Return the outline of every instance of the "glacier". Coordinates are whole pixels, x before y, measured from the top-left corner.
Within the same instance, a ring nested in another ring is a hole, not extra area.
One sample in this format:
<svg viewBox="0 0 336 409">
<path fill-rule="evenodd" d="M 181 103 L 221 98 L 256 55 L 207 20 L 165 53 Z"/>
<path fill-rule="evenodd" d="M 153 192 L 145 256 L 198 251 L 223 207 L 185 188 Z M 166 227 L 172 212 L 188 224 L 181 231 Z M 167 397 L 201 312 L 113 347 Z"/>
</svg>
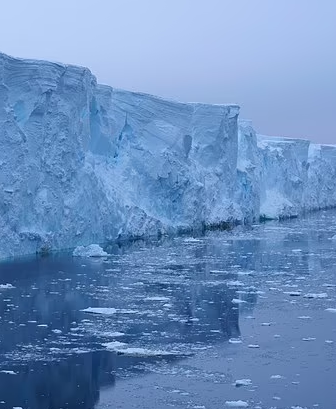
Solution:
<svg viewBox="0 0 336 409">
<path fill-rule="evenodd" d="M 336 146 L 314 144 L 306 140 L 258 135 L 250 122 L 239 118 L 239 106 L 235 104 L 216 105 L 197 103 L 180 103 L 145 94 L 126 91 L 98 84 L 94 75 L 86 68 L 43 61 L 18 59 L 0 53 L 0 258 L 52 251 L 123 239 L 156 236 L 198 229 L 224 227 L 228 224 L 256 222 L 259 218 L 274 219 L 299 216 L 303 212 L 336 206 Z"/>
</svg>

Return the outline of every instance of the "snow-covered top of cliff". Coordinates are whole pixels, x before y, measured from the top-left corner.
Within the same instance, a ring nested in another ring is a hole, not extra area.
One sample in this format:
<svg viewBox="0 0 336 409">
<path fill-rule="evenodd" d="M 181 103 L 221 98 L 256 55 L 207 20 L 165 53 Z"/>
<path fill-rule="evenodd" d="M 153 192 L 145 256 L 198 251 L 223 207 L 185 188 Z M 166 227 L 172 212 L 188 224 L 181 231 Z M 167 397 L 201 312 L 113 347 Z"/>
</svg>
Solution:
<svg viewBox="0 0 336 409">
<path fill-rule="evenodd" d="M 69 64 L 65 64 L 58 62 L 53 62 L 44 60 L 28 59 L 19 58 L 8 55 L 4 53 L 0 52 L 0 63 L 1 65 L 1 60 L 6 63 L 23 65 L 27 67 L 27 76 L 26 81 L 36 80 L 48 77 L 48 76 L 55 77 L 59 71 L 65 72 L 66 70 L 81 74 L 85 72 L 92 76 L 92 81 L 97 82 L 96 78 L 88 68 L 81 66 Z M 123 90 L 121 89 L 115 88 L 107 84 L 97 84 L 98 88 L 103 92 L 114 92 L 121 93 L 126 92 L 130 95 L 137 96 L 158 101 L 164 101 L 170 103 L 181 105 L 186 105 L 196 107 L 228 107 L 233 108 L 232 115 L 237 115 L 239 112 L 239 105 L 235 103 L 215 104 L 196 102 L 183 102 L 168 98 L 165 98 L 147 93 Z M 0 80 L 1 78 L 1 70 L 0 72 Z"/>
</svg>

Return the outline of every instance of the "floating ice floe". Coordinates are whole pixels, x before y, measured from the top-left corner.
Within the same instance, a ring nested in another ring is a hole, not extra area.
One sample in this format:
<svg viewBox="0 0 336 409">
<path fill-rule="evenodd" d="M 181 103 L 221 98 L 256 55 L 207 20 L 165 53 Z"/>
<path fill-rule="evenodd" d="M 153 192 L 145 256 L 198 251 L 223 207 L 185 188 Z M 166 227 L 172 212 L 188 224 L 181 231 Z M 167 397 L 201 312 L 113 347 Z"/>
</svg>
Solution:
<svg viewBox="0 0 336 409">
<path fill-rule="evenodd" d="M 148 297 L 144 298 L 144 301 L 163 301 L 165 302 L 170 300 L 170 298 L 169 297 L 159 296 L 151 296 L 153 297 Z"/>
<path fill-rule="evenodd" d="M 236 280 L 231 280 L 233 281 L 228 281 L 227 284 L 229 286 L 244 286 L 244 283 L 240 281 Z"/>
<path fill-rule="evenodd" d="M 108 256 L 108 253 L 103 250 L 102 247 L 97 244 L 90 244 L 92 245 L 84 246 L 77 246 L 73 252 L 73 256 L 76 257 L 104 257 Z"/>
<path fill-rule="evenodd" d="M 241 344 L 242 342 L 242 340 L 238 338 L 230 338 L 228 342 L 232 344 Z"/>
<path fill-rule="evenodd" d="M 333 313 L 336 313 L 336 308 L 327 308 L 325 311 Z"/>
<path fill-rule="evenodd" d="M 231 302 L 234 304 L 241 304 L 246 303 L 246 301 L 239 299 L 234 298 Z"/>
<path fill-rule="evenodd" d="M 256 349 L 261 347 L 257 344 L 250 344 L 249 343 L 248 348 L 250 348 L 254 349 L 255 348 Z"/>
<path fill-rule="evenodd" d="M 101 335 L 105 337 L 109 337 L 113 338 L 116 337 L 120 337 L 125 336 L 125 333 L 116 331 L 115 332 L 111 331 L 112 332 L 103 332 Z"/>
<path fill-rule="evenodd" d="M 189 237 L 191 238 L 188 238 L 184 239 L 184 242 L 187 243 L 199 243 L 203 241 L 200 239 Z"/>
<path fill-rule="evenodd" d="M 281 375 L 271 375 L 271 377 L 269 378 L 274 379 L 285 379 L 285 377 Z"/>
<path fill-rule="evenodd" d="M 240 379 L 235 381 L 235 386 L 237 387 L 246 386 L 250 386 L 252 383 L 251 379 Z"/>
<path fill-rule="evenodd" d="M 53 329 L 52 332 L 56 334 L 61 334 L 62 332 L 62 330 L 57 329 Z"/>
<path fill-rule="evenodd" d="M 80 310 L 82 312 L 90 313 L 95 314 L 108 315 L 106 316 L 117 314 L 139 314 L 141 313 L 137 310 L 125 309 L 118 309 L 106 307 L 88 307 L 88 308 Z"/>
<path fill-rule="evenodd" d="M 308 293 L 304 295 L 304 298 L 315 299 L 315 298 L 317 299 L 328 298 L 328 294 L 326 293 Z"/>
<path fill-rule="evenodd" d="M 302 292 L 300 291 L 291 291 L 289 292 L 285 292 L 283 293 L 291 296 L 301 296 L 302 294 Z"/>
<path fill-rule="evenodd" d="M 6 283 L 8 284 L 0 284 L 0 290 L 9 289 L 13 289 L 15 288 L 12 284 Z"/>
<path fill-rule="evenodd" d="M 11 370 L 1 370 L 0 373 L 2 373 L 10 375 L 17 375 L 17 372 L 15 372 Z"/>
<path fill-rule="evenodd" d="M 313 337 L 308 337 L 306 338 L 302 338 L 303 341 L 313 341 L 317 339 Z"/>
<path fill-rule="evenodd" d="M 225 404 L 227 407 L 238 408 L 247 408 L 249 406 L 247 402 L 245 401 L 239 400 L 237 401 L 226 401 Z"/>
<path fill-rule="evenodd" d="M 130 356 L 146 357 L 161 356 L 170 356 L 183 355 L 179 352 L 175 351 L 155 350 L 151 350 L 146 348 L 136 347 L 129 347 L 128 344 L 117 341 L 102 344 L 109 350 L 115 352 L 119 354 Z"/>
</svg>

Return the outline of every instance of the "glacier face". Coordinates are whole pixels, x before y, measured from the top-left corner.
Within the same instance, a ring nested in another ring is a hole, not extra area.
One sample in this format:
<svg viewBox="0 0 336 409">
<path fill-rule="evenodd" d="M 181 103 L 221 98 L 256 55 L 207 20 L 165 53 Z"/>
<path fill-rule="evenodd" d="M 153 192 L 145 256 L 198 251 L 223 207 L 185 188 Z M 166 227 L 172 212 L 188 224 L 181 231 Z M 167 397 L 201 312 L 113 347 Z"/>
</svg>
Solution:
<svg viewBox="0 0 336 409">
<path fill-rule="evenodd" d="M 315 145 L 303 140 L 264 137 L 256 134 L 250 122 L 238 120 L 239 109 L 237 105 L 211 105 L 195 103 L 179 103 L 144 94 L 128 92 L 97 84 L 95 77 L 85 68 L 33 60 L 22 60 L 0 54 L 0 257 L 27 254 L 103 242 L 120 238 L 154 235 L 234 221 L 251 222 L 262 216 L 272 218 L 293 216 L 307 210 L 317 209 L 336 205 L 336 147 L 329 145 Z"/>
</svg>

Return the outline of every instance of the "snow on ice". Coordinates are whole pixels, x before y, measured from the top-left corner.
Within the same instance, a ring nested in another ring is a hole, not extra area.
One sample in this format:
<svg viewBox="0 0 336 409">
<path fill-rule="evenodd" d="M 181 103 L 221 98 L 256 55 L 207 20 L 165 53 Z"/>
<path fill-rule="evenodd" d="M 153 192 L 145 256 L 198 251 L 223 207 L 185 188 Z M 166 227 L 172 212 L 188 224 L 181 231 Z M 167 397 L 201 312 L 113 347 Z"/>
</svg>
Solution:
<svg viewBox="0 0 336 409">
<path fill-rule="evenodd" d="M 266 219 L 296 216 L 305 211 L 336 206 L 336 147 L 331 145 L 317 145 L 305 140 L 257 135 L 249 121 L 238 120 L 239 109 L 237 105 L 212 105 L 197 103 L 180 103 L 148 95 L 120 90 L 97 83 L 96 79 L 87 68 L 42 61 L 18 59 L 0 53 L 0 233 L 0 258 L 71 248 L 90 245 L 118 239 L 154 236 L 207 226 L 214 227 L 236 222 L 255 222 L 261 217 Z M 103 251 L 96 248 L 95 256 L 104 256 Z"/>
</svg>

